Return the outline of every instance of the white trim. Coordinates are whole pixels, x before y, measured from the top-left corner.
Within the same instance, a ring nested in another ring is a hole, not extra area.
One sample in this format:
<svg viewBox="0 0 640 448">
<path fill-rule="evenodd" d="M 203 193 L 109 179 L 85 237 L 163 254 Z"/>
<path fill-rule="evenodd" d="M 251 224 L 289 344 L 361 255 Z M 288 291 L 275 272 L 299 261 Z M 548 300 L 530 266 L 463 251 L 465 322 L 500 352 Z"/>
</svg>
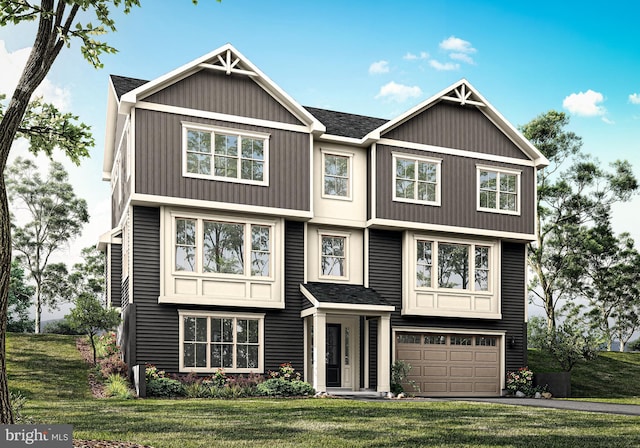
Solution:
<svg viewBox="0 0 640 448">
<path fill-rule="evenodd" d="M 370 237 L 369 232 L 369 228 L 364 228 L 364 239 L 363 243 L 364 247 L 363 254 L 364 259 L 363 262 L 363 273 L 364 287 L 367 288 L 369 287 L 369 271 L 370 267 L 369 260 L 370 253 L 369 252 Z"/>
<path fill-rule="evenodd" d="M 245 213 L 252 213 L 271 216 L 276 216 L 294 218 L 312 218 L 312 212 L 273 207 L 259 206 L 222 202 L 190 199 L 171 197 L 156 195 L 136 193 L 131 195 L 131 203 L 134 205 L 150 205 L 154 206 L 163 205 L 181 207 L 191 207 L 212 210 Z"/>
<path fill-rule="evenodd" d="M 303 255 L 304 259 L 303 264 L 304 273 L 303 274 L 303 283 L 308 283 L 308 256 L 309 252 L 308 245 L 308 222 L 303 222 Z"/>
<path fill-rule="evenodd" d="M 201 110 L 163 104 L 141 101 L 136 104 L 136 108 L 158 112 L 169 113 L 179 115 L 187 115 L 193 117 L 223 121 L 235 124 L 240 124 L 263 127 L 282 130 L 306 133 L 310 133 L 310 128 L 305 126 L 267 120 L 214 112 L 205 111 Z"/>
<path fill-rule="evenodd" d="M 376 205 L 377 197 L 377 144 L 373 143 L 371 148 L 371 152 L 370 181 L 370 194 L 371 200 L 370 207 L 370 213 L 371 219 L 376 219 L 377 214 L 377 209 Z"/>
<path fill-rule="evenodd" d="M 392 184 L 392 200 L 398 202 L 402 202 L 418 204 L 422 205 L 439 206 L 441 205 L 441 189 L 442 183 L 441 176 L 442 168 L 441 170 L 442 160 L 418 155 L 411 153 L 394 152 L 392 154 L 392 165 L 393 175 L 391 176 Z M 419 182 L 418 175 L 418 166 L 419 162 L 429 163 L 436 166 L 436 197 L 434 201 L 422 200 L 415 198 L 404 198 L 396 196 L 397 167 L 396 164 L 398 159 L 403 159 L 415 163 L 415 177 L 412 182 L 415 182 L 415 190 L 414 192 L 417 196 Z"/>
<path fill-rule="evenodd" d="M 136 131 L 136 111 L 137 110 L 133 109 L 130 114 L 129 139 L 128 146 L 130 153 L 129 159 L 131 164 L 130 172 L 131 176 L 129 186 L 130 184 L 129 202 L 132 195 L 135 191 L 135 187 L 136 175 L 135 171 L 136 169 L 136 137 L 135 139 Z"/>
<path fill-rule="evenodd" d="M 301 317 L 306 317 L 315 313 L 319 310 L 330 311 L 328 310 L 343 311 L 352 311 L 364 315 L 380 315 L 380 313 L 387 313 L 395 311 L 395 306 L 387 305 L 359 304 L 338 303 L 330 302 L 321 302 L 316 299 L 311 292 L 307 290 L 305 286 L 301 284 L 300 289 L 301 293 L 312 303 L 313 307 L 301 311 Z"/>
<path fill-rule="evenodd" d="M 270 134 L 243 130 L 235 128 L 229 128 L 205 125 L 197 123 L 182 121 L 182 176 L 185 177 L 236 183 L 264 186 L 269 186 L 269 148 Z M 193 173 L 188 171 L 188 134 L 190 130 L 200 132 L 209 133 L 211 138 L 211 144 L 209 156 L 210 160 L 210 168 L 211 174 L 207 174 Z M 215 136 L 218 134 L 239 137 L 238 141 L 237 156 L 237 171 L 238 177 L 219 176 L 215 175 Z M 263 144 L 263 181 L 241 178 L 242 171 L 241 164 L 243 160 L 247 160 L 242 157 L 241 141 L 244 137 L 257 140 L 262 140 Z"/>
<path fill-rule="evenodd" d="M 415 230 L 442 232 L 476 236 L 485 237 L 492 237 L 516 240 L 519 241 L 535 241 L 535 235 L 522 233 L 502 231 L 498 231 L 483 229 L 432 224 L 416 222 L 394 220 L 379 218 L 375 218 L 367 221 L 366 228 L 377 227 L 384 228 L 401 229 L 405 230 L 408 228 Z"/>
<path fill-rule="evenodd" d="M 318 254 L 320 258 L 318 266 L 318 279 L 330 280 L 349 281 L 351 268 L 350 251 L 350 240 L 351 234 L 350 232 L 336 231 L 325 229 L 317 229 L 318 237 Z M 322 259 L 324 255 L 322 250 L 323 246 L 322 241 L 324 237 L 344 238 L 344 265 L 343 267 L 345 275 L 327 275 L 322 273 Z"/>
<path fill-rule="evenodd" d="M 501 214 L 519 216 L 521 215 L 522 194 L 521 189 L 521 181 L 522 171 L 506 168 L 496 166 L 476 164 L 476 210 L 480 212 L 484 212 Z M 480 207 L 480 171 L 488 171 L 496 174 L 496 208 Z M 516 176 L 516 211 L 499 209 L 500 201 L 500 181 L 499 179 L 501 174 Z"/>
<path fill-rule="evenodd" d="M 320 150 L 321 154 L 321 182 L 320 186 L 321 194 L 321 198 L 332 200 L 353 201 L 353 161 L 355 154 L 352 152 L 330 148 L 321 148 Z M 330 195 L 325 193 L 325 177 L 326 173 L 325 166 L 326 156 L 330 156 L 343 157 L 347 159 L 347 196 Z"/>
<path fill-rule="evenodd" d="M 522 166 L 535 167 L 535 163 L 530 160 L 520 159 L 492 154 L 483 153 L 457 149 L 417 143 L 381 138 L 377 144 L 406 149 L 410 149 L 431 152 L 439 154 L 464 157 L 488 161 L 513 164 Z"/>
<path fill-rule="evenodd" d="M 232 319 L 245 319 L 258 320 L 258 368 L 223 368 L 228 373 L 264 373 L 264 351 L 265 347 L 264 326 L 265 314 L 255 313 L 218 312 L 182 309 L 178 309 L 179 327 L 179 370 L 184 373 L 191 372 L 213 372 L 217 371 L 219 367 L 210 367 L 211 363 L 210 357 L 211 355 L 211 318 Z M 204 368 L 186 367 L 183 365 L 184 359 L 184 317 L 207 318 L 207 353 L 206 358 L 208 367 Z M 235 361 L 236 355 L 236 328 L 234 328 L 233 357 Z"/>
<path fill-rule="evenodd" d="M 315 209 L 314 207 L 315 203 L 314 198 L 314 193 L 315 171 L 314 156 L 314 136 L 309 134 L 309 170 L 309 198 L 310 210 L 313 215 Z"/>
</svg>

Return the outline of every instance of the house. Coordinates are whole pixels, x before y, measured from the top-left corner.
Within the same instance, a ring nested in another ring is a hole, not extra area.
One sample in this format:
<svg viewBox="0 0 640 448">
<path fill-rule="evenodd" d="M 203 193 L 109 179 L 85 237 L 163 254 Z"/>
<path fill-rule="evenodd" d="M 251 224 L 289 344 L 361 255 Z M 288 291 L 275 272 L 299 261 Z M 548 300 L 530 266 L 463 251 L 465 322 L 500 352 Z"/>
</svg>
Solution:
<svg viewBox="0 0 640 448">
<path fill-rule="evenodd" d="M 152 81 L 110 76 L 103 179 L 112 183 L 112 230 L 101 237 L 100 244 L 108 256 L 108 302 L 122 311 L 123 323 L 120 333 L 125 360 L 131 366 L 151 363 L 169 372 L 211 374 L 221 367 L 228 373 L 266 373 L 289 361 L 320 392 L 328 389 L 389 391 L 392 362 L 402 360 L 412 365 L 410 375 L 425 396 L 499 396 L 504 388 L 506 372 L 526 365 L 526 244 L 535 238 L 536 171 L 549 163 L 467 80 L 458 81 L 400 116 L 390 120 L 301 106 L 231 45 L 226 45 Z"/>
</svg>

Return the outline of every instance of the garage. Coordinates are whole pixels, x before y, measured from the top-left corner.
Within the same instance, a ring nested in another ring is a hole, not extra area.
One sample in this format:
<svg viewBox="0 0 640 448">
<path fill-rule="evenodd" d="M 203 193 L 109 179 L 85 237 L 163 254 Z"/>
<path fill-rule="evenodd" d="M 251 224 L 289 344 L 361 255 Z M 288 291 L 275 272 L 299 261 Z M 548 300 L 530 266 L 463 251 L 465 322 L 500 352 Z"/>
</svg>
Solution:
<svg viewBox="0 0 640 448">
<path fill-rule="evenodd" d="M 502 336 L 498 335 L 398 332 L 395 339 L 396 353 L 395 360 L 403 360 L 411 366 L 408 380 L 413 381 L 420 389 L 411 393 L 424 396 L 499 396 L 501 392 L 501 354 Z M 412 385 L 403 384 L 406 391 L 413 391 Z"/>
</svg>

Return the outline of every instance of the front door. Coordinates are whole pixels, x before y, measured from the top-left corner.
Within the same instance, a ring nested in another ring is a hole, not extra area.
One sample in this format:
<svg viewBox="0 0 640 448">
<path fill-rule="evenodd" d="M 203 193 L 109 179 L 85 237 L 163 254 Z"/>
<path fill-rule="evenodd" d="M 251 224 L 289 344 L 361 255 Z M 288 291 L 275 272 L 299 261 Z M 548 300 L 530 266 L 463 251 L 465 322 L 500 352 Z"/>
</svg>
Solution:
<svg viewBox="0 0 640 448">
<path fill-rule="evenodd" d="M 326 365 L 326 381 L 327 387 L 341 387 L 341 324 L 327 324 L 326 345 L 326 356 L 327 360 Z"/>
</svg>

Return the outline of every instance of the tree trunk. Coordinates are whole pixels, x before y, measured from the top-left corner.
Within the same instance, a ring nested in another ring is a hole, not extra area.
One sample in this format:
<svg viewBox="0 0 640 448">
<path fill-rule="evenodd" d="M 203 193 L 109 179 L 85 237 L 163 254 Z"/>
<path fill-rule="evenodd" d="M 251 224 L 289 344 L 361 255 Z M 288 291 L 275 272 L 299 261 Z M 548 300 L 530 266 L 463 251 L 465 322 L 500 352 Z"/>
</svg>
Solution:
<svg viewBox="0 0 640 448">
<path fill-rule="evenodd" d="M 35 325 L 34 330 L 35 334 L 39 334 L 41 330 L 41 320 L 42 306 L 41 291 L 39 282 L 36 282 L 36 296 L 35 319 Z"/>
<path fill-rule="evenodd" d="M 8 304 L 8 296 L 10 279 L 11 259 L 10 222 L 9 217 L 8 202 L 4 180 L 4 176 L 0 176 L 0 332 L 0 424 L 12 424 L 14 423 L 10 400 L 6 371 L 6 339 Z"/>
<path fill-rule="evenodd" d="M 94 334 L 89 334 L 89 337 L 91 344 L 93 352 L 93 365 L 95 366 L 97 362 L 97 351 L 94 339 Z"/>
</svg>

